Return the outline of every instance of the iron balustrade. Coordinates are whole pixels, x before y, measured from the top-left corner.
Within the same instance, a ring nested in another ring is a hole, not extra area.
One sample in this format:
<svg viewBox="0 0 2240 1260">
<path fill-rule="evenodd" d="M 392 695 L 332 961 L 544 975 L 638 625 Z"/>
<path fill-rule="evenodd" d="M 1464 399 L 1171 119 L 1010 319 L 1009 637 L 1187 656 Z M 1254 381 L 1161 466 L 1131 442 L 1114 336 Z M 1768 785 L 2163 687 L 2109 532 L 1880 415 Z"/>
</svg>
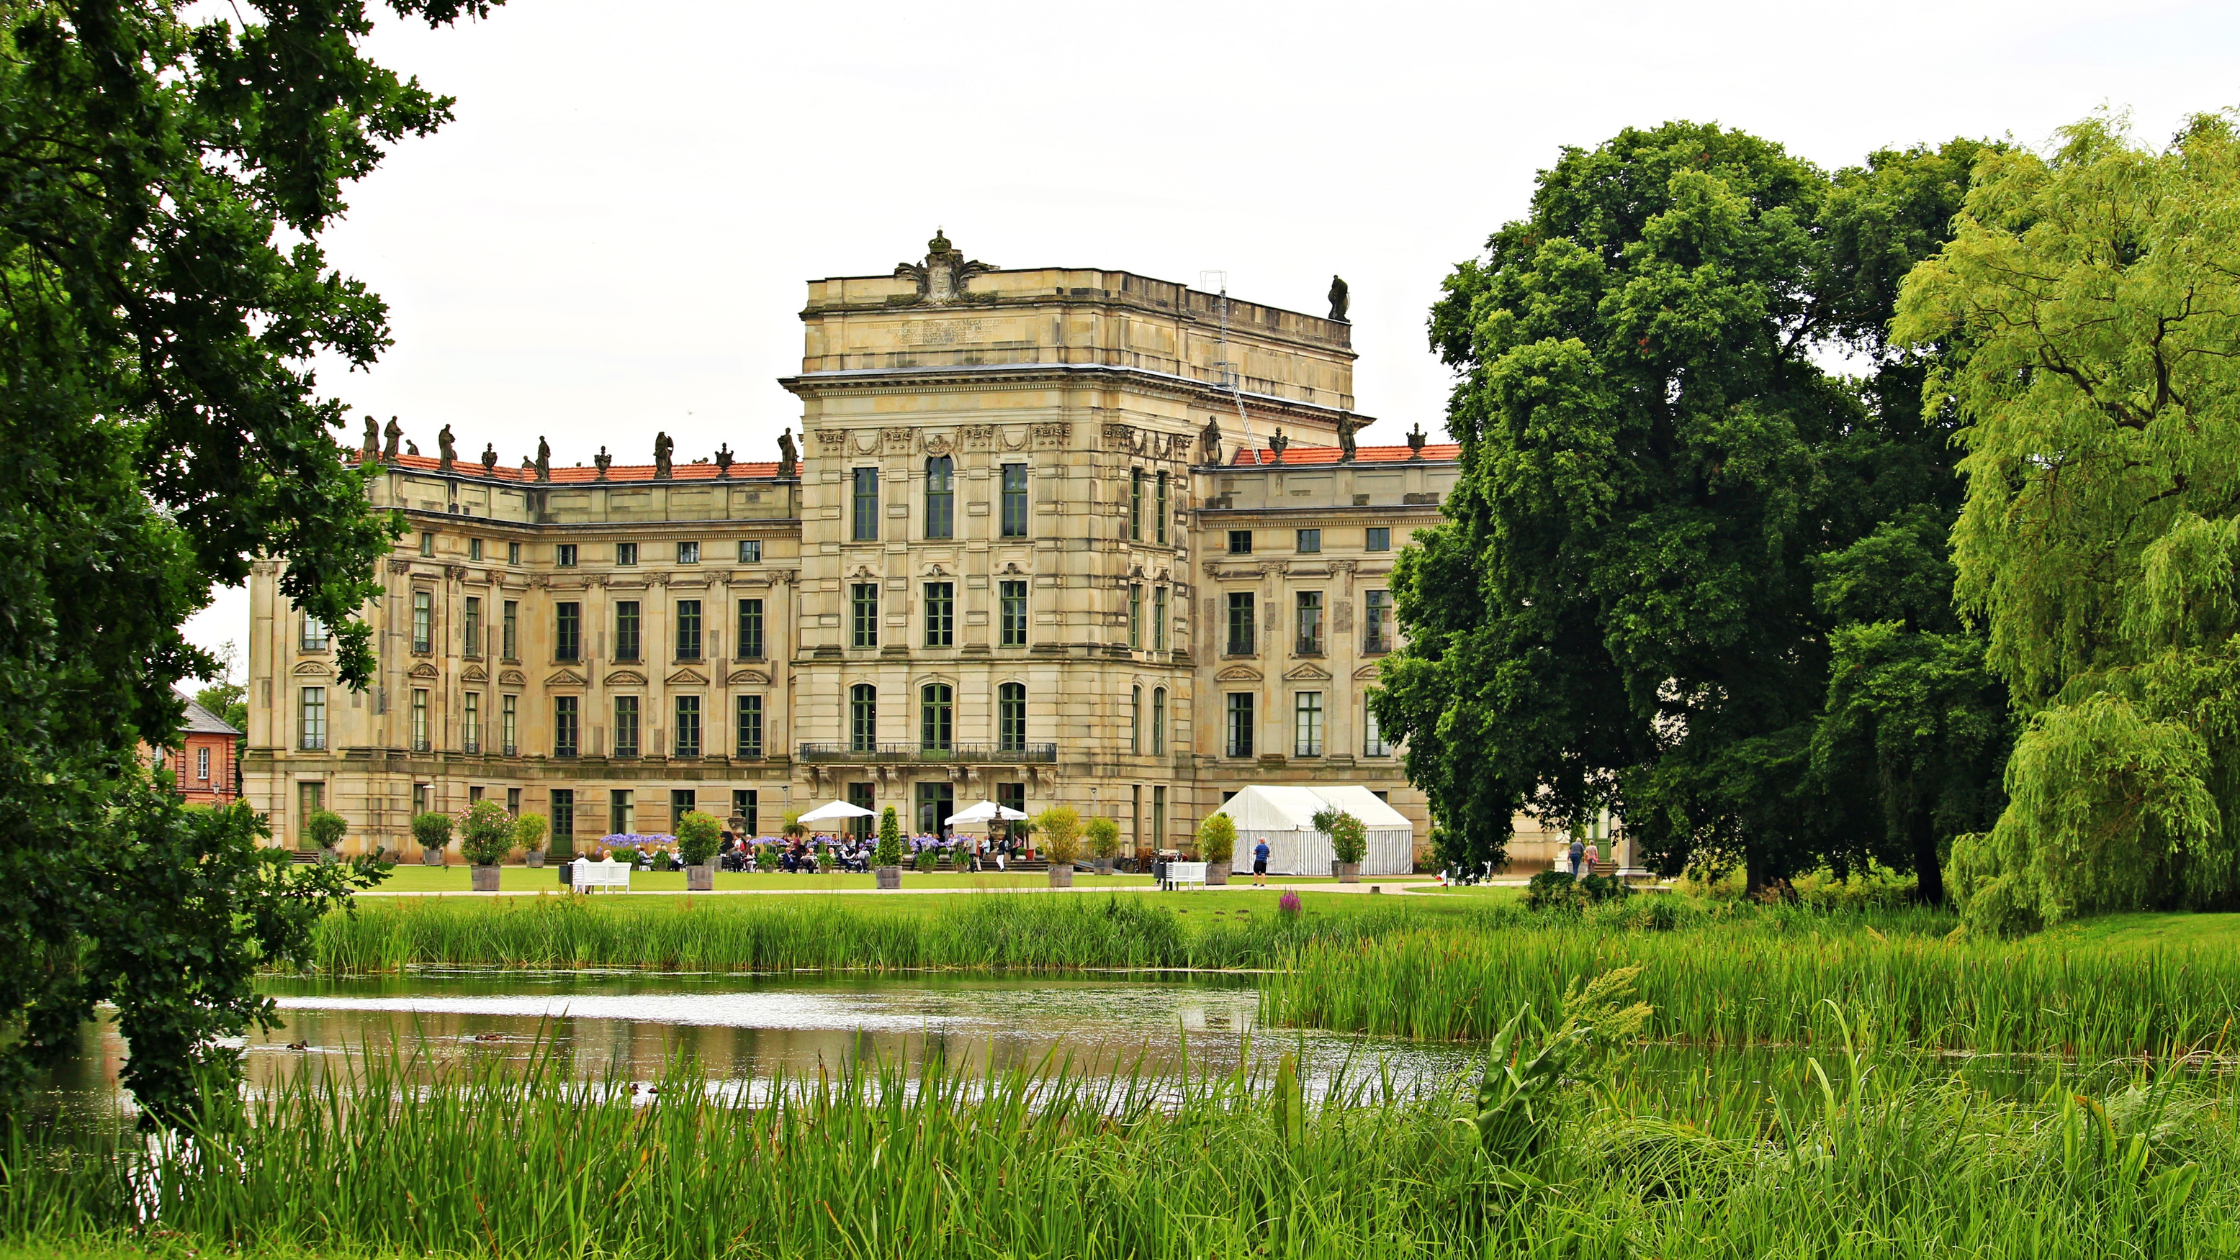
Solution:
<svg viewBox="0 0 2240 1260">
<path fill-rule="evenodd" d="M 842 742 L 838 743 L 804 743 L 800 745 L 800 759 L 806 762 L 891 763 L 1055 763 L 1057 749 L 1056 743 L 978 743 L 956 742 L 944 747 L 931 747 L 915 742 L 860 745 Z"/>
</svg>

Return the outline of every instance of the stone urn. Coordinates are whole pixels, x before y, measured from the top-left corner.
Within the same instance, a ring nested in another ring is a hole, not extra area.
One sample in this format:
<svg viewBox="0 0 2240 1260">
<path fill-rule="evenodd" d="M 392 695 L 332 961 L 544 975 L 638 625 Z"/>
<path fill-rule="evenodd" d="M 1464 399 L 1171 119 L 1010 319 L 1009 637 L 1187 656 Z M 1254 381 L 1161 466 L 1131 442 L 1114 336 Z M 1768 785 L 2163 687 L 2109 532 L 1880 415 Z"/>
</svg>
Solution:
<svg viewBox="0 0 2240 1260">
<path fill-rule="evenodd" d="M 543 868 L 546 863 L 546 851 L 542 849 L 532 849 L 525 852 L 524 857 L 524 862 L 527 867 L 534 868 Z"/>
<path fill-rule="evenodd" d="M 1208 861 L 1207 866 L 1206 881 L 1207 885 L 1227 885 L 1231 871 L 1231 862 L 1225 859 L 1220 861 Z"/>
<path fill-rule="evenodd" d="M 1074 869 L 1070 863 L 1064 864 L 1052 864 L 1047 871 L 1049 886 L 1055 888 L 1073 888 Z"/>
<path fill-rule="evenodd" d="M 424 866 L 445 866 L 445 850 L 441 848 L 423 848 L 421 860 Z"/>
<path fill-rule="evenodd" d="M 713 891 L 714 864 L 689 865 L 685 869 L 687 880 L 687 891 L 698 892 Z"/>
<path fill-rule="evenodd" d="M 1360 883 L 1360 863 L 1334 863 L 1336 877 L 1339 883 Z"/>
<path fill-rule="evenodd" d="M 877 888 L 881 890 L 898 890 L 901 885 L 901 868 L 897 866 L 882 866 L 875 869 Z"/>
<path fill-rule="evenodd" d="M 471 886 L 472 890 L 478 892 L 499 892 L 501 867 L 494 865 L 475 865 L 470 868 L 472 881 Z"/>
</svg>

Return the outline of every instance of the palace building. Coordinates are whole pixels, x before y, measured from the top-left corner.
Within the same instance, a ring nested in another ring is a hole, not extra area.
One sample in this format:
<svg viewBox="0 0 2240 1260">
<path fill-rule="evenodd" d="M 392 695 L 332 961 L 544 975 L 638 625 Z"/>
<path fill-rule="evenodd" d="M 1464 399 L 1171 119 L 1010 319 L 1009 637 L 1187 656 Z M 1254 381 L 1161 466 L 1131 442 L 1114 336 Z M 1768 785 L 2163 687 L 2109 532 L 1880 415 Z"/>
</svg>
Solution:
<svg viewBox="0 0 2240 1260">
<path fill-rule="evenodd" d="M 284 843 L 299 843 L 304 812 L 323 805 L 350 820 L 352 847 L 412 851 L 410 816 L 486 798 L 549 815 L 556 853 L 615 832 L 667 832 L 684 809 L 743 815 L 756 834 L 775 835 L 783 812 L 837 798 L 897 809 L 917 832 L 981 797 L 1034 811 L 1057 802 L 1118 820 L 1125 849 L 1188 848 L 1198 820 L 1244 784 L 1350 782 L 1371 787 L 1428 833 L 1423 802 L 1365 710 L 1364 693 L 1396 640 L 1387 583 L 1396 548 L 1432 522 L 1457 473 L 1455 446 L 1354 447 L 1353 351 L 1340 293 L 1327 319 L 1111 270 L 986 267 L 935 237 L 925 258 L 888 274 L 809 283 L 801 371 L 779 382 L 800 400 L 800 440 L 775 463 L 673 458 L 666 434 L 643 438 L 656 462 L 565 467 L 455 458 L 448 430 L 434 459 L 367 442 L 355 458 L 383 466 L 369 493 L 409 522 L 370 608 L 380 672 L 362 693 L 338 685 L 326 632 L 278 595 L 276 561 L 254 568 L 246 793 Z"/>
</svg>

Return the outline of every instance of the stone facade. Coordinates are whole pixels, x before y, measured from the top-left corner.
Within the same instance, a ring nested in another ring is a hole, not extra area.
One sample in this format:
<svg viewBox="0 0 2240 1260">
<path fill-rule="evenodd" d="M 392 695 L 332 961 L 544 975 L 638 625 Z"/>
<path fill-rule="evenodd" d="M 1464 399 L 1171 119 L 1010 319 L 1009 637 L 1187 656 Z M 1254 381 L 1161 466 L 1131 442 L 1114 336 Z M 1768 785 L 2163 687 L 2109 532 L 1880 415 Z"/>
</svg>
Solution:
<svg viewBox="0 0 2240 1260">
<path fill-rule="evenodd" d="M 285 843 L 298 842 L 302 809 L 314 799 L 350 819 L 353 838 L 410 852 L 409 818 L 420 807 L 456 811 L 478 795 L 554 816 L 556 848 L 618 831 L 670 831 L 675 807 L 755 812 L 758 833 L 774 834 L 783 811 L 841 797 L 899 806 L 913 824 L 985 797 L 1037 808 L 1060 802 L 1119 820 L 1125 848 L 1185 848 L 1201 816 L 1247 782 L 1357 781 L 1383 793 L 1425 833 L 1424 803 L 1368 726 L 1362 696 L 1393 636 L 1385 585 L 1396 546 L 1431 522 L 1458 472 L 1451 445 L 1340 449 L 1355 426 L 1350 325 L 1109 270 L 988 268 L 936 238 L 924 260 L 885 276 L 811 282 L 801 372 L 781 382 L 802 404 L 799 465 L 724 462 L 514 468 L 363 450 L 387 469 L 371 486 L 375 506 L 402 509 L 410 529 L 381 575 L 386 592 L 367 612 L 382 663 L 367 692 L 338 687 L 324 636 L 278 597 L 274 563 L 254 571 L 247 792 Z"/>
</svg>

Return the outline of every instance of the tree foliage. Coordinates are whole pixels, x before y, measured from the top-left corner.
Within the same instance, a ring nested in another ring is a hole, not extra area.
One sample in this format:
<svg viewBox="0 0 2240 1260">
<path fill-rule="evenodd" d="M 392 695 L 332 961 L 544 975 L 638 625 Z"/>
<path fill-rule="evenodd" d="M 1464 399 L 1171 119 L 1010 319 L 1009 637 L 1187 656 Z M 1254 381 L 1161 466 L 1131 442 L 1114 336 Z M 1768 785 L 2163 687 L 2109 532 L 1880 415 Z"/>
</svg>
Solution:
<svg viewBox="0 0 2240 1260">
<path fill-rule="evenodd" d="M 2233 584 L 2240 553 L 2240 185 L 2240 147 L 2231 117 L 2199 117 L 2163 152 L 2134 145 L 2118 120 L 2100 116 L 2067 129 L 2055 151 L 1986 158 L 1947 247 L 1907 278 L 1894 331 L 1911 344 L 1956 343 L 1927 383 L 1930 405 L 1957 408 L 1967 497 L 1953 536 L 1961 607 L 1988 630 L 1989 661 L 2029 718 L 2006 774 L 2009 803 L 1988 835 L 1964 845 L 1955 862 L 1972 920 L 2000 929 L 2023 928 L 2095 909 L 2223 903 L 2240 893 L 2240 746 L 2240 607 Z"/>
<path fill-rule="evenodd" d="M 1894 685 L 1830 694 L 1839 624 L 1900 616 L 1904 635 L 1958 630 L 1942 607 L 1942 552 L 1905 543 L 1934 533 L 1957 504 L 1942 432 L 1920 416 L 1921 357 L 1886 347 L 1882 332 L 1902 276 L 1939 243 L 1980 145 L 1879 153 L 1866 166 L 1830 176 L 1762 138 L 1678 121 L 1567 152 L 1539 178 L 1529 216 L 1494 233 L 1486 256 L 1458 266 L 1430 320 L 1433 345 L 1458 374 L 1448 426 L 1462 446 L 1462 475 L 1439 525 L 1397 560 L 1392 586 L 1407 645 L 1387 659 L 1373 700 L 1381 727 L 1404 738 L 1407 772 L 1430 796 L 1452 863 L 1499 859 L 1519 808 L 1567 825 L 1614 807 L 1645 857 L 1664 866 L 1744 864 L 1753 886 L 1818 860 L 1848 860 L 1891 848 L 1880 817 L 1870 832 L 1830 811 L 1813 775 L 1859 757 L 1897 769 L 1905 750 L 1879 751 L 1881 702 L 1904 698 Z M 1865 359 L 1864 379 L 1834 377 L 1819 359 L 1840 350 Z M 1854 680 L 1891 668 L 1891 659 L 1854 655 L 1845 664 Z M 1830 705 L 1854 710 L 1839 737 L 1821 732 Z M 1942 784 L 1917 778 L 1895 789 L 1934 796 Z M 1931 804 L 1940 826 L 1966 811 Z"/>
<path fill-rule="evenodd" d="M 394 526 L 366 509 L 362 476 L 336 459 L 341 403 L 319 395 L 308 363 L 320 353 L 363 367 L 388 343 L 383 304 L 361 284 L 326 267 L 317 235 L 343 209 L 342 188 L 374 168 L 387 144 L 436 128 L 449 103 L 358 55 L 370 26 L 361 4 L 242 3 L 194 22 L 154 0 L 0 1 L 0 457 L 0 779 L 0 956 L 43 961 L 0 974 L 0 1088 L 72 1045 L 96 1001 L 113 1000 L 132 1050 L 124 1080 L 159 1119 L 188 1103 L 195 1074 L 234 1063 L 222 1039 L 272 1020 L 272 1005 L 247 987 L 256 962 L 290 955 L 308 921 L 369 869 L 293 869 L 254 852 L 261 829 L 249 810 L 190 811 L 143 781 L 133 751 L 170 742 L 182 712 L 173 684 L 216 668 L 178 632 L 215 582 L 239 583 L 257 555 L 286 557 L 281 592 L 335 628 L 344 678 L 362 683 L 373 665 L 369 637 L 357 616 Z M 439 24 L 486 7 L 481 0 L 392 0 L 392 8 Z"/>
</svg>

